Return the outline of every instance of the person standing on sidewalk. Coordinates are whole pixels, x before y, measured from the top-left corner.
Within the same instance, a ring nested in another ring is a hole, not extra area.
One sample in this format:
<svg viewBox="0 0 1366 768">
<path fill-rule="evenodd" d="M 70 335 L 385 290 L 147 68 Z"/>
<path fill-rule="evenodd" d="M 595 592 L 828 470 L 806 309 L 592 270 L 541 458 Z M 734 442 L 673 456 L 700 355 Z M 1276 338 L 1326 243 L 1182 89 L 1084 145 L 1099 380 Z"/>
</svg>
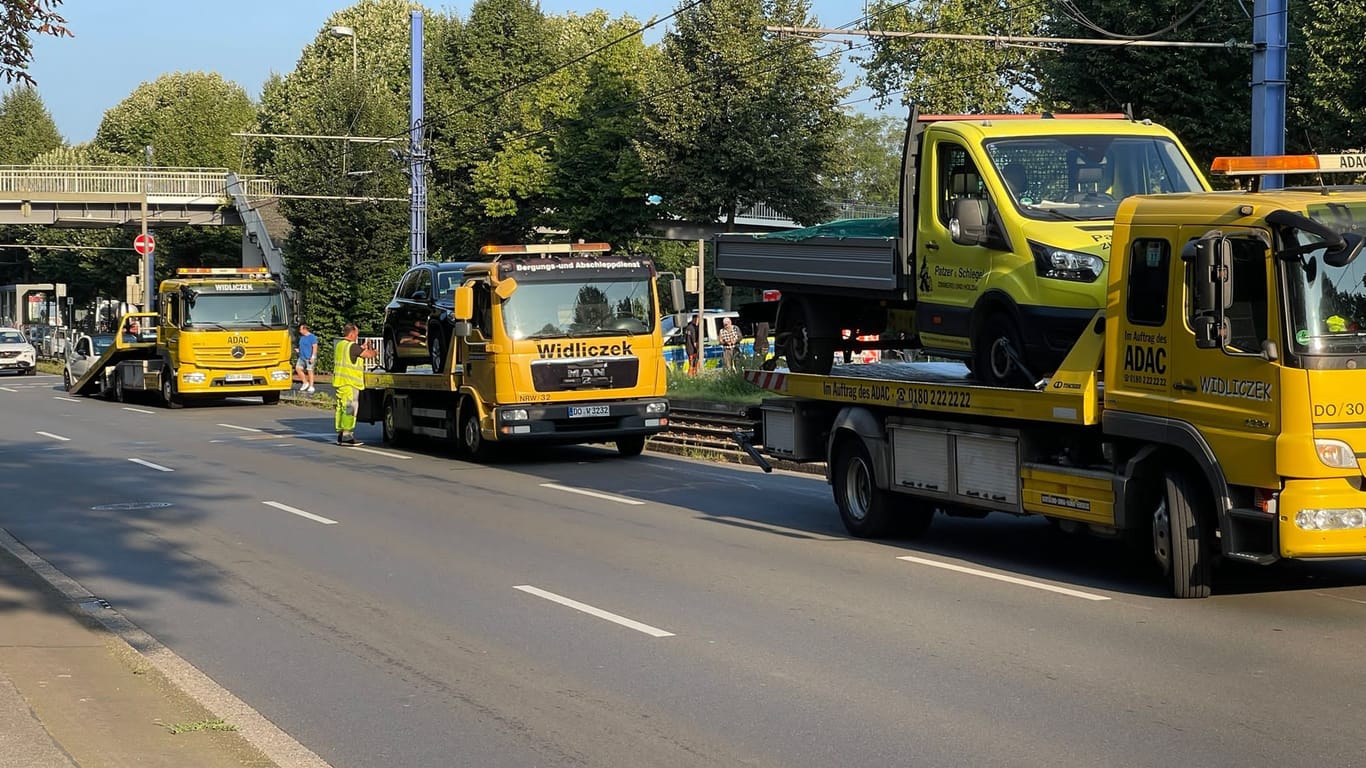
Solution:
<svg viewBox="0 0 1366 768">
<path fill-rule="evenodd" d="M 683 330 L 685 350 L 688 361 L 688 373 L 689 377 L 695 377 L 698 373 L 700 345 L 700 329 L 698 317 L 695 313 Z"/>
<path fill-rule="evenodd" d="M 336 399 L 335 426 L 338 433 L 337 445 L 360 445 L 353 434 L 357 419 L 359 391 L 364 387 L 362 359 L 374 358 L 377 354 L 376 350 L 367 348 L 358 341 L 358 327 L 353 323 L 348 323 L 344 326 L 342 339 L 338 340 L 334 349 L 334 362 L 333 385 Z"/>
<path fill-rule="evenodd" d="M 314 375 L 318 344 L 317 337 L 311 331 L 308 325 L 301 323 L 299 329 L 298 357 L 295 369 L 301 383 L 300 392 L 315 392 Z"/>
<path fill-rule="evenodd" d="M 723 319 L 723 326 L 718 335 L 718 339 L 722 346 L 723 356 L 723 368 L 729 372 L 735 370 L 734 359 L 741 336 L 739 328 L 733 325 L 731 318 L 727 317 Z"/>
</svg>

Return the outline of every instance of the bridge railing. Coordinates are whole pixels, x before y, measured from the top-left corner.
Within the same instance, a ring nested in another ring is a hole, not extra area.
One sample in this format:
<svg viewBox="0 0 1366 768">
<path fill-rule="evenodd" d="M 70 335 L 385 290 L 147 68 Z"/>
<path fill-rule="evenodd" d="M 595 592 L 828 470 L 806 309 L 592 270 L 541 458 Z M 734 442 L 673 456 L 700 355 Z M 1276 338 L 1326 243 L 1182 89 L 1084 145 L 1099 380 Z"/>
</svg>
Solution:
<svg viewBox="0 0 1366 768">
<path fill-rule="evenodd" d="M 857 218 L 881 218 L 897 215 L 896 206 L 850 201 L 834 203 L 835 211 L 830 220 Z M 760 203 L 738 213 L 736 218 L 751 221 L 768 221 L 776 223 L 786 223 L 795 226 L 787 216 L 768 204 Z"/>
<path fill-rule="evenodd" d="M 126 197 L 147 194 L 149 198 L 204 199 L 227 199 L 226 183 L 227 169 L 181 168 L 92 167 L 72 166 L 0 166 L 0 197 L 38 193 L 54 193 L 74 195 L 116 195 Z M 273 181 L 262 177 L 242 177 L 248 197 L 273 197 L 278 191 Z"/>
</svg>

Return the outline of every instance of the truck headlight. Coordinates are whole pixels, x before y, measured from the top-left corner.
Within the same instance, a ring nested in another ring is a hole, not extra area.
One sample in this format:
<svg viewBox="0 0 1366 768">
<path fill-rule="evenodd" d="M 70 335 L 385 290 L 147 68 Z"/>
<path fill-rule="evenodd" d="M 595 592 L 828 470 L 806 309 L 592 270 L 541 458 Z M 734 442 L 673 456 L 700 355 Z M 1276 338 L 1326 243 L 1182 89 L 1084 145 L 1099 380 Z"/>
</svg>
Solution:
<svg viewBox="0 0 1366 768">
<path fill-rule="evenodd" d="M 182 379 L 185 383 L 194 384 L 203 384 L 206 380 L 206 375 L 201 372 L 194 372 L 190 373 L 182 374 Z"/>
<path fill-rule="evenodd" d="M 1104 261 L 1098 256 L 1054 247 L 1030 241 L 1029 244 L 1035 259 L 1037 274 L 1042 277 L 1079 282 L 1094 282 L 1104 270 Z"/>
<path fill-rule="evenodd" d="M 660 414 L 664 414 L 668 412 L 668 405 L 667 401 L 661 401 L 657 402 L 652 402 L 647 405 L 645 412 L 647 415 Z"/>
<path fill-rule="evenodd" d="M 1303 510 L 1297 513 L 1295 519 L 1296 526 L 1303 530 L 1315 531 L 1345 530 L 1366 528 L 1366 509 L 1358 508 L 1346 508 L 1342 509 L 1313 509 Z"/>
<path fill-rule="evenodd" d="M 271 380 L 280 381 L 288 380 L 291 376 L 290 371 L 278 370 L 271 371 Z"/>
<path fill-rule="evenodd" d="M 529 420 L 529 415 L 527 409 L 507 409 L 502 412 L 502 422 L 520 422 Z"/>
<path fill-rule="evenodd" d="M 1340 440 L 1320 438 L 1314 440 L 1317 455 L 1321 462 L 1328 467 L 1339 469 L 1356 469 L 1359 465 L 1352 447 Z"/>
</svg>

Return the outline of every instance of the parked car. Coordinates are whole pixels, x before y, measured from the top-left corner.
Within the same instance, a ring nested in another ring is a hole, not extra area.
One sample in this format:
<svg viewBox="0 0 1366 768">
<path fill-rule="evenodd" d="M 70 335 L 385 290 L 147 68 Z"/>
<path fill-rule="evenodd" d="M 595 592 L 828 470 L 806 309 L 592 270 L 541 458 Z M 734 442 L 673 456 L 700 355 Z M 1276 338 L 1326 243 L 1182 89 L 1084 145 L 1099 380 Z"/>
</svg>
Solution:
<svg viewBox="0 0 1366 768">
<path fill-rule="evenodd" d="M 441 372 L 450 342 L 454 291 L 462 283 L 464 270 L 473 262 L 429 262 L 412 267 L 399 281 L 394 297 L 385 309 L 380 358 L 385 371 L 402 373 L 411 365 L 430 364 L 434 372 Z"/>
<path fill-rule="evenodd" d="M 68 346 L 63 373 L 64 388 L 69 390 L 72 384 L 83 376 L 98 359 L 114 342 L 115 338 L 114 334 L 96 334 L 92 335 L 82 335 L 72 344 Z"/>
<path fill-rule="evenodd" d="M 747 323 L 741 321 L 737 311 L 717 309 L 706 309 L 700 321 L 702 332 L 703 354 L 702 367 L 715 367 L 720 365 L 723 355 L 718 340 L 723 318 L 729 318 L 740 330 L 742 338 L 737 349 L 743 354 L 754 354 L 753 328 Z M 661 320 L 661 328 L 664 340 L 664 351 L 666 362 L 671 367 L 686 367 L 687 359 L 683 330 L 696 310 L 666 315 Z"/>
<path fill-rule="evenodd" d="M 62 359 L 66 356 L 69 335 L 67 329 L 63 327 L 51 327 L 44 338 L 41 353 L 44 357 Z"/>
<path fill-rule="evenodd" d="M 10 371 L 25 375 L 32 375 L 36 373 L 36 350 L 19 329 L 6 327 L 0 329 L 0 371 Z"/>
</svg>

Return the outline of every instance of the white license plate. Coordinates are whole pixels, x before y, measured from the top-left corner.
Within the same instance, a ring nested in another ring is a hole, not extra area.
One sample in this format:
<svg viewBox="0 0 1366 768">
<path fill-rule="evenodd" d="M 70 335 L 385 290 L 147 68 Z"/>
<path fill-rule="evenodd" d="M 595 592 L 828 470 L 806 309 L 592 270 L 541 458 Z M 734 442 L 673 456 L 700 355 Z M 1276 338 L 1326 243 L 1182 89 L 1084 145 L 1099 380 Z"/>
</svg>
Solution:
<svg viewBox="0 0 1366 768">
<path fill-rule="evenodd" d="M 229 374 L 225 376 L 225 381 L 229 383 L 249 383 L 253 382 L 254 378 L 252 374 Z"/>
<path fill-rule="evenodd" d="M 588 406 L 569 406 L 569 418 L 608 416 L 610 415 L 610 406 L 604 405 L 592 405 Z"/>
</svg>

